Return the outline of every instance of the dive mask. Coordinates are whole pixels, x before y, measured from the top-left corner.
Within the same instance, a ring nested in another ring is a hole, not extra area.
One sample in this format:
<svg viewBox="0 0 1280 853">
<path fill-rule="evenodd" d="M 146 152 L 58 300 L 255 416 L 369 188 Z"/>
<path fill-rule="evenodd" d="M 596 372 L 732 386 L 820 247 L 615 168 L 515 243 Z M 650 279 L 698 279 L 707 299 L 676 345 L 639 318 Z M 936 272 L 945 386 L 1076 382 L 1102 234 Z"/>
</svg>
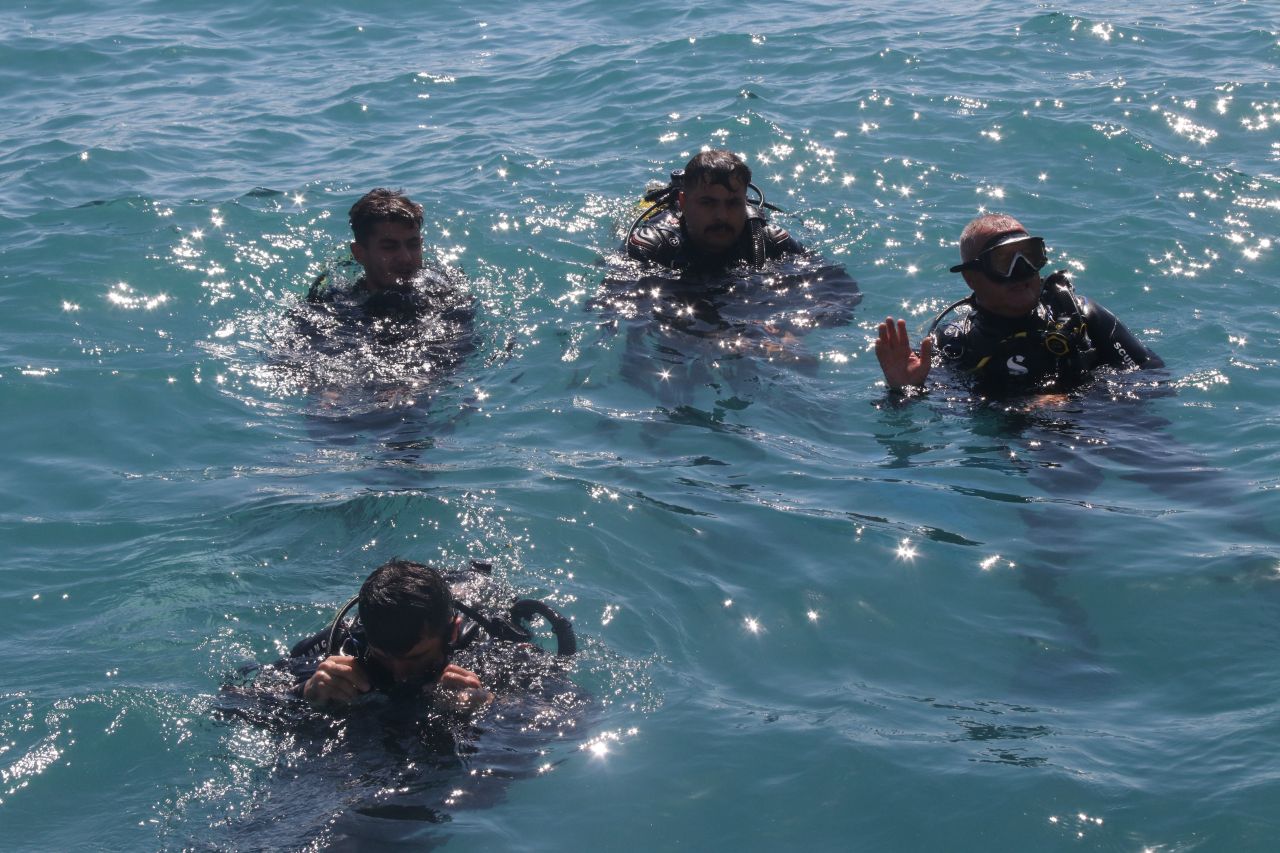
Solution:
<svg viewBox="0 0 1280 853">
<path fill-rule="evenodd" d="M 438 660 L 433 661 L 425 668 L 417 672 L 410 678 L 403 682 L 397 682 L 390 668 L 373 651 L 366 639 L 354 637 L 348 637 L 341 646 L 340 653 L 355 657 L 368 676 L 372 689 L 390 693 L 407 692 L 415 691 L 439 681 L 449 664 L 452 651 L 446 640 L 443 646 L 444 652 Z"/>
<path fill-rule="evenodd" d="M 977 269 L 994 281 L 1002 283 L 1020 281 L 1035 275 L 1048 263 L 1044 239 L 1028 235 L 1024 231 L 995 237 L 975 258 L 949 269 L 954 273 Z"/>
</svg>

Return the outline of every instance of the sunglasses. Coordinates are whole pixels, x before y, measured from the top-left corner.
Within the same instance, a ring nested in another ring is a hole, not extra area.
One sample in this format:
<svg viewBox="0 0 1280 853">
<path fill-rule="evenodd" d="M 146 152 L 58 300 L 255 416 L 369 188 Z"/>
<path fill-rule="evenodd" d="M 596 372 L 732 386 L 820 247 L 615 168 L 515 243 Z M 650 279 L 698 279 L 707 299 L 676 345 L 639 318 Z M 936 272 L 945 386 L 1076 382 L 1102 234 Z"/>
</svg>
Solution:
<svg viewBox="0 0 1280 853">
<path fill-rule="evenodd" d="M 970 270 L 978 271 L 995 281 L 1003 283 L 1023 280 L 1037 274 L 1048 262 L 1044 239 L 1019 232 L 1013 234 L 997 236 L 976 258 L 949 269 L 954 273 Z"/>
</svg>

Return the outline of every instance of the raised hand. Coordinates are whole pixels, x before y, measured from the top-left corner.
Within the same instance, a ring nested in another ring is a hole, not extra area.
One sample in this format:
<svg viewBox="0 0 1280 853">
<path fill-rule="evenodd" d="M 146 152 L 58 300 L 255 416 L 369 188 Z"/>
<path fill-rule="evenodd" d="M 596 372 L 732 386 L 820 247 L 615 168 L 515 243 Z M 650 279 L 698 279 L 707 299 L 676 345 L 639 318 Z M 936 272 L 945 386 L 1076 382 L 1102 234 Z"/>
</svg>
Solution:
<svg viewBox="0 0 1280 853">
<path fill-rule="evenodd" d="M 878 338 L 875 344 L 875 352 L 887 383 L 891 389 L 900 389 L 906 386 L 922 386 L 930 372 L 934 338 L 927 336 L 923 339 L 918 353 L 912 350 L 905 321 L 889 317 L 878 325 Z"/>
</svg>

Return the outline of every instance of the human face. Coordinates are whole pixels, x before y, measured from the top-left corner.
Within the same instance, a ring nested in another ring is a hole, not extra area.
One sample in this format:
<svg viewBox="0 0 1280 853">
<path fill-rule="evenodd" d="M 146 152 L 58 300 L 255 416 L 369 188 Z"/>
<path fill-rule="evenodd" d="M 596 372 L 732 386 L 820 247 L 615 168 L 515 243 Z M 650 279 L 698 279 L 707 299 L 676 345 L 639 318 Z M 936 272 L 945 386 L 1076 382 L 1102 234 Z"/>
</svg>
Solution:
<svg viewBox="0 0 1280 853">
<path fill-rule="evenodd" d="M 1031 236 L 1021 232 L 999 237 L 972 260 L 951 268 L 952 272 L 974 269 L 983 272 L 988 278 L 998 282 L 1019 280 L 1043 268 L 1048 263 L 1044 238 Z"/>
<path fill-rule="evenodd" d="M 999 282 L 993 280 L 981 272 L 965 271 L 964 277 L 974 294 L 974 300 L 978 306 L 998 316 L 1014 318 L 1025 316 L 1034 311 L 1039 301 L 1042 287 L 1042 279 L 1038 272 L 1018 280 Z"/>
<path fill-rule="evenodd" d="M 366 286 L 373 292 L 402 285 L 412 279 L 423 267 L 423 241 L 420 230 L 410 223 L 394 221 L 376 223 L 372 233 L 365 242 L 353 242 L 350 247 L 354 258 L 364 269 Z"/>
<path fill-rule="evenodd" d="M 1022 277 L 1011 279 L 990 277 L 983 269 L 963 269 L 963 275 L 966 282 L 973 291 L 975 304 L 997 316 L 1013 318 L 1029 315 L 1038 305 L 1042 287 L 1042 281 L 1037 268 L 1026 262 L 1020 262 L 1011 267 L 1014 274 L 1023 273 Z M 1001 242 L 1002 235 L 1010 232 L 993 230 L 991 234 L 974 234 L 973 243 L 980 246 L 993 245 Z M 1010 252 L 1018 244 L 1013 242 L 1005 252 Z M 1027 245 L 1028 253 L 1034 247 Z"/>
<path fill-rule="evenodd" d="M 746 187 L 741 181 L 733 180 L 731 189 L 721 184 L 704 181 L 697 186 L 680 192 L 680 204 L 686 233 L 695 247 L 710 254 L 723 254 L 729 251 L 744 231 L 747 219 Z"/>
<path fill-rule="evenodd" d="M 397 685 L 413 683 L 429 684 L 437 681 L 448 664 L 449 652 L 444 637 L 437 633 L 428 631 L 423 634 L 418 643 L 401 655 L 392 655 L 372 645 L 368 645 L 366 654 L 369 662 L 385 671 Z M 450 633 L 455 627 L 451 624 Z"/>
</svg>

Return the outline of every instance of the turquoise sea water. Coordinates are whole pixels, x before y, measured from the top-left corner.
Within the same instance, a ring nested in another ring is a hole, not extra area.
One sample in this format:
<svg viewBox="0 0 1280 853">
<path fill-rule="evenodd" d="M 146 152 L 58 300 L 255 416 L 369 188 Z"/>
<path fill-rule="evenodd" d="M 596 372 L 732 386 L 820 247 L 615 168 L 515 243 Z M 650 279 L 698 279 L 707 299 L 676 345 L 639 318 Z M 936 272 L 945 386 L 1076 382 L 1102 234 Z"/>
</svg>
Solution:
<svg viewBox="0 0 1280 853">
<path fill-rule="evenodd" d="M 5 427 L 0 482 L 4 633 L 0 633 L 0 847 L 7 849 L 510 849 L 1266 851 L 1280 838 L 1280 548 L 1276 545 L 1280 178 L 1280 13 L 1271 2 L 866 4 L 413 4 L 94 2 L 58 0 L 0 10 L 0 409 Z M 429 781 L 444 790 L 509 760 L 518 771 L 485 802 L 403 820 L 349 819 L 370 798 L 426 804 L 431 790 L 395 793 L 431 756 L 355 723 L 327 736 L 276 732 L 213 714 L 222 680 L 244 660 L 267 660 L 326 622 L 369 570 L 394 554 L 456 567 L 481 558 L 512 591 L 547 597 L 574 619 L 586 646 L 574 678 L 598 703 L 578 738 L 525 744 L 492 734 Z M 743 152 L 786 225 L 859 280 L 864 296 L 851 324 L 812 331 L 788 357 L 719 360 L 715 342 L 646 333 L 606 335 L 588 304 L 637 193 L 707 144 Z M 959 228 L 980 210 L 1007 210 L 1047 237 L 1056 263 L 1154 346 L 1169 370 L 1108 379 L 1068 402 L 1007 412 L 931 396 L 889 406 L 869 344 L 879 318 L 906 314 L 915 337 L 964 287 L 949 273 Z M 273 335 L 314 274 L 344 257 L 347 206 L 374 185 L 403 187 L 427 206 L 428 242 L 467 275 L 480 309 L 481 351 L 449 379 L 399 394 L 361 380 L 367 363 L 319 365 L 320 382 L 280 366 Z"/>
</svg>

